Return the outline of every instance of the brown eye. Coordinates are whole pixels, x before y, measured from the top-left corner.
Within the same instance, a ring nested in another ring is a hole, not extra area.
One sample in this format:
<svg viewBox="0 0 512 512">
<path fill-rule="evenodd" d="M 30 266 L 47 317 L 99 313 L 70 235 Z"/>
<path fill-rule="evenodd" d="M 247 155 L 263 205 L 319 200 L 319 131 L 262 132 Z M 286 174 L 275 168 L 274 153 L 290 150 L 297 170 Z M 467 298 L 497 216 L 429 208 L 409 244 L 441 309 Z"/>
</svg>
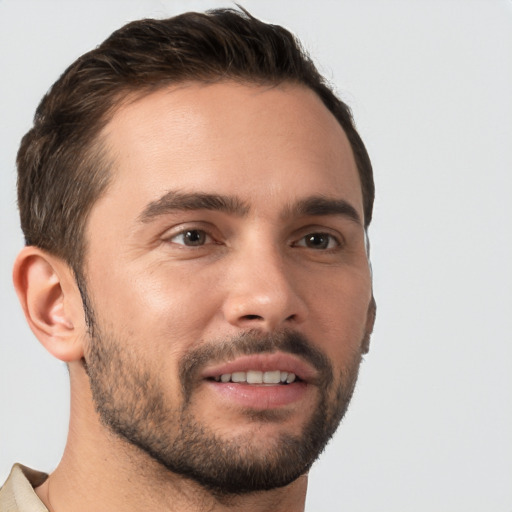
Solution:
<svg viewBox="0 0 512 512">
<path fill-rule="evenodd" d="M 319 250 L 324 250 L 331 249 L 340 245 L 338 242 L 332 235 L 325 233 L 318 232 L 320 233 L 312 233 L 308 234 L 299 240 L 296 244 L 296 246 Z"/>
<path fill-rule="evenodd" d="M 171 242 L 179 245 L 190 246 L 201 246 L 210 241 L 210 238 L 205 231 L 201 230 L 191 229 L 182 232 L 174 236 L 170 240 Z"/>
</svg>

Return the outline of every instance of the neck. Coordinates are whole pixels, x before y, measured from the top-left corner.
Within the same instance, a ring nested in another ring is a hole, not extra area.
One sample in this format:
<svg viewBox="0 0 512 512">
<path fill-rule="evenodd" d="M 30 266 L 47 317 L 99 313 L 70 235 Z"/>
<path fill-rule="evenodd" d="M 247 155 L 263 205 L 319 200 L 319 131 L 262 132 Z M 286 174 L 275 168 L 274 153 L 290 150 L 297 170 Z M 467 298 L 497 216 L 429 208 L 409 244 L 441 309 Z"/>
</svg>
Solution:
<svg viewBox="0 0 512 512">
<path fill-rule="evenodd" d="M 94 408 L 86 382 L 72 382 L 78 378 L 72 378 L 70 428 L 66 447 L 60 464 L 43 485 L 35 490 L 50 512 L 64 512 L 68 510 L 83 512 L 94 510 L 98 512 L 138 512 L 158 510 L 163 512 L 182 511 L 200 511 L 223 512 L 234 511 L 261 512 L 271 510 L 275 512 L 299 512 L 304 510 L 307 485 L 307 474 L 287 486 L 273 490 L 256 492 L 240 495 L 216 495 L 193 481 L 170 472 L 141 450 L 115 435 L 102 425 Z"/>
</svg>

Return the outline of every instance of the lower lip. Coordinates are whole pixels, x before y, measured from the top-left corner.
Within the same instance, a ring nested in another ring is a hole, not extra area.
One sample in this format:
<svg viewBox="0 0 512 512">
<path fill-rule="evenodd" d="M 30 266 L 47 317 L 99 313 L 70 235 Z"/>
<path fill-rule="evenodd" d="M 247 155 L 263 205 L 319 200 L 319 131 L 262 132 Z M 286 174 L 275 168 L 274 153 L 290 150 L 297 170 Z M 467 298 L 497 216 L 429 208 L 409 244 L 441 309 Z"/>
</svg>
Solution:
<svg viewBox="0 0 512 512">
<path fill-rule="evenodd" d="M 291 384 L 281 385 L 252 385 L 244 383 L 221 383 L 213 381 L 208 381 L 207 383 L 212 391 L 223 400 L 232 405 L 236 405 L 257 410 L 262 410 L 275 409 L 299 402 L 305 396 L 308 386 L 305 382 L 295 382 Z"/>
</svg>

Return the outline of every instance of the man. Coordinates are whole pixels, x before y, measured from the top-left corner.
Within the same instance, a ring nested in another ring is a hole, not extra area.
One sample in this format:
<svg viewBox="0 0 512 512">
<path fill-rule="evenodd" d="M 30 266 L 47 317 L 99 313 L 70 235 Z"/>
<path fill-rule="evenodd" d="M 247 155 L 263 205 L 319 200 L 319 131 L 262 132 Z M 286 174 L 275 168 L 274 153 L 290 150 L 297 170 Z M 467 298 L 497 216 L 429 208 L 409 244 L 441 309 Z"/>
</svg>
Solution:
<svg viewBox="0 0 512 512">
<path fill-rule="evenodd" d="M 27 244 L 15 262 L 14 283 L 30 327 L 49 353 L 68 364 L 71 388 L 71 410 L 68 442 L 61 462 L 50 476 L 16 465 L 0 493 L 0 510 L 85 511 L 199 510 L 296 511 L 304 509 L 308 470 L 336 429 L 351 399 L 362 355 L 367 352 L 375 315 L 366 231 L 371 219 L 374 190 L 371 164 L 346 106 L 332 93 L 293 37 L 283 28 L 262 23 L 243 11 L 219 10 L 204 14 L 190 13 L 166 20 L 145 20 L 129 24 L 70 66 L 41 102 L 32 128 L 23 139 L 18 155 L 18 193 L 22 226 Z"/>
</svg>

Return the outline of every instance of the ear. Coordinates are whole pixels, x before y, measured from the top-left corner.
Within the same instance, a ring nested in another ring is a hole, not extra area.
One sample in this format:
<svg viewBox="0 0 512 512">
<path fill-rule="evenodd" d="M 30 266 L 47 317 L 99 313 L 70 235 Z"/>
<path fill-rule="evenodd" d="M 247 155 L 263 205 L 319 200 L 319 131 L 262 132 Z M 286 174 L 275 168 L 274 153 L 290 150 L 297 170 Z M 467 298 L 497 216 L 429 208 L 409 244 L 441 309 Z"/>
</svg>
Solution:
<svg viewBox="0 0 512 512">
<path fill-rule="evenodd" d="M 369 352 L 371 335 L 373 331 L 374 326 L 376 317 L 376 302 L 374 297 L 372 293 L 371 301 L 368 308 L 365 332 L 362 345 L 362 353 L 365 354 Z"/>
<path fill-rule="evenodd" d="M 35 335 L 48 352 L 62 361 L 69 362 L 82 359 L 83 349 L 82 343 L 85 324 L 82 303 L 79 291 L 76 285 L 73 272 L 68 265 L 59 258 L 33 246 L 27 246 L 20 253 L 16 259 L 13 271 L 13 280 L 16 291 L 29 325 Z"/>
</svg>

